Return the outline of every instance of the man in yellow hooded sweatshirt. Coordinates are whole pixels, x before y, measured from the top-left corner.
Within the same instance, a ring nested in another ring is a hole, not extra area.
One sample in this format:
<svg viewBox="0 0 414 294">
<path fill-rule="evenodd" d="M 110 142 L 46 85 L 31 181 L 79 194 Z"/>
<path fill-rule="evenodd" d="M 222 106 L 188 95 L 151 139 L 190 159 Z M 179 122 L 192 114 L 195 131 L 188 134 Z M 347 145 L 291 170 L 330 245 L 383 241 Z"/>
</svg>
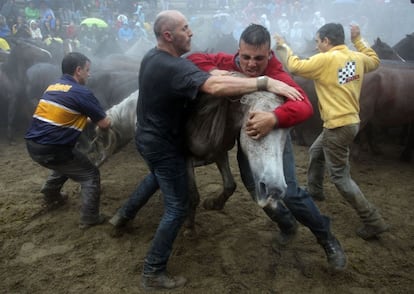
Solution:
<svg viewBox="0 0 414 294">
<path fill-rule="evenodd" d="M 301 59 L 293 54 L 292 50 L 284 43 L 283 39 L 275 37 L 279 47 L 283 46 L 287 54 L 286 64 L 289 71 L 302 77 L 314 80 L 323 127 L 322 131 L 309 149 L 310 159 L 308 169 L 308 191 L 316 200 L 324 200 L 323 183 L 325 167 L 328 171 L 331 180 L 344 198 L 356 211 L 364 225 L 356 230 L 357 235 L 366 240 L 373 238 L 389 229 L 379 212 L 365 197 L 358 186 L 351 177 L 349 161 L 350 146 L 358 132 L 360 120 L 359 115 L 360 108 L 359 103 L 360 93 L 364 74 L 374 70 L 379 66 L 380 61 L 374 50 L 369 47 L 361 37 L 359 27 L 351 24 L 351 40 L 358 52 L 350 50 L 344 43 L 345 36 L 343 25 L 335 23 L 329 23 L 322 26 L 316 33 L 316 44 L 320 52 L 307 59 Z"/>
</svg>

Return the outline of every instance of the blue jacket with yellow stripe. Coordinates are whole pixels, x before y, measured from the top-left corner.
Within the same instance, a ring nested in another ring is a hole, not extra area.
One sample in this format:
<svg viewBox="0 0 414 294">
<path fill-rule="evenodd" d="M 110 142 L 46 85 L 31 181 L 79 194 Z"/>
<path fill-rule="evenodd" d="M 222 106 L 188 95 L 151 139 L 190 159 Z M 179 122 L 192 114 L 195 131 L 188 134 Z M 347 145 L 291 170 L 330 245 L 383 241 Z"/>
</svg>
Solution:
<svg viewBox="0 0 414 294">
<path fill-rule="evenodd" d="M 85 127 L 88 116 L 94 123 L 106 117 L 106 114 L 99 102 L 92 92 L 84 86 L 79 84 L 71 75 L 65 74 L 56 83 L 49 86 L 44 93 L 38 104 L 33 116 L 31 124 L 24 138 L 29 139 L 39 144 L 52 145 L 59 145 L 74 146 L 78 138 Z"/>
</svg>

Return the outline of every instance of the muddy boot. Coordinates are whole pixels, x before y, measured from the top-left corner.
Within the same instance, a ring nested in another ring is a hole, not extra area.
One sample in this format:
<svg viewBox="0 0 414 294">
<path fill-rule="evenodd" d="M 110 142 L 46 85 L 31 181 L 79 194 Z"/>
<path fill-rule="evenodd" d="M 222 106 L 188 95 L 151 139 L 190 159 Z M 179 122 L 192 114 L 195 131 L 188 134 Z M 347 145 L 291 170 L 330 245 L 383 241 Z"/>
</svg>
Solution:
<svg viewBox="0 0 414 294">
<path fill-rule="evenodd" d="M 93 218 L 87 217 L 89 218 L 83 218 L 80 223 L 79 225 L 79 229 L 84 230 L 85 230 L 93 226 L 99 225 L 104 223 L 107 219 L 109 217 L 105 216 L 107 215 L 101 214 L 96 217 L 97 218 Z"/>
<path fill-rule="evenodd" d="M 187 279 L 181 276 L 171 276 L 169 275 L 165 272 L 164 272 L 159 274 L 149 275 L 144 274 L 143 273 L 141 282 L 142 286 L 145 290 L 153 290 L 172 289 L 181 287 L 185 285 L 187 281 Z"/>
<path fill-rule="evenodd" d="M 318 242 L 322 247 L 324 250 L 326 254 L 328 263 L 331 268 L 336 271 L 343 271 L 346 267 L 347 262 L 347 258 L 339 242 L 336 238 L 332 236 L 332 237 L 327 240 L 318 240 Z"/>
<path fill-rule="evenodd" d="M 384 220 L 380 214 L 377 209 L 368 202 L 368 209 L 364 210 L 357 210 L 364 225 L 356 230 L 356 234 L 363 239 L 367 240 L 378 237 L 380 234 L 385 232 L 389 230 L 389 226 Z M 362 211 L 362 213 L 358 212 Z"/>
<path fill-rule="evenodd" d="M 373 225 L 367 224 L 357 229 L 356 234 L 360 237 L 365 240 L 376 238 L 382 233 L 389 231 L 390 226 L 383 221 L 382 221 L 377 224 Z"/>
<path fill-rule="evenodd" d="M 58 191 L 42 191 L 44 190 L 40 191 L 44 194 L 43 200 L 44 198 L 44 207 L 49 210 L 52 210 L 62 206 L 66 204 L 68 199 L 68 195 L 65 193 Z"/>
<path fill-rule="evenodd" d="M 126 231 L 127 224 L 130 222 L 130 219 L 123 217 L 119 211 L 109 220 L 109 222 L 113 227 L 110 232 L 110 236 L 113 238 L 118 238 L 122 236 Z"/>
</svg>

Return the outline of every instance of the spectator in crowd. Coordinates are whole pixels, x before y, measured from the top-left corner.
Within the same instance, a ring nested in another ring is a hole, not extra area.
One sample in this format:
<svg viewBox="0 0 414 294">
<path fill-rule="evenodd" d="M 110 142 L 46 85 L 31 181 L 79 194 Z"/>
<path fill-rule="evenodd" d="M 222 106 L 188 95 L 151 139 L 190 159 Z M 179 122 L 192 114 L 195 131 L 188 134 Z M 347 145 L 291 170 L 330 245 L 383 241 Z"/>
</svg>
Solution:
<svg viewBox="0 0 414 294">
<path fill-rule="evenodd" d="M 52 37 L 52 32 L 53 30 L 51 26 L 50 20 L 45 20 L 40 27 L 42 33 L 43 39 Z"/>
<path fill-rule="evenodd" d="M 145 14 L 142 8 L 142 5 L 138 5 L 137 8 L 137 9 L 134 13 L 134 15 L 136 15 L 137 20 L 141 22 L 139 23 L 145 23 Z"/>
<path fill-rule="evenodd" d="M 54 12 L 48 5 L 46 2 L 47 1 L 41 1 L 40 4 L 40 23 L 43 24 L 46 22 L 49 22 L 51 28 L 54 28 L 55 24 L 55 17 L 56 19 Z"/>
<path fill-rule="evenodd" d="M 62 23 L 69 24 L 72 19 L 73 21 L 73 15 L 74 13 L 72 9 L 73 9 L 73 1 L 63 0 L 61 0 L 59 6 L 57 6 L 58 8 L 58 15 L 60 18 L 62 22 Z"/>
<path fill-rule="evenodd" d="M 15 35 L 19 29 L 20 30 L 25 24 L 25 20 L 23 16 L 18 16 L 16 20 L 16 23 L 13 24 L 12 27 L 11 31 L 13 35 Z"/>
<path fill-rule="evenodd" d="M 289 41 L 289 43 L 294 50 L 299 51 L 303 48 L 307 47 L 306 46 L 306 40 L 303 27 L 303 23 L 300 21 L 295 21 L 293 24 L 292 28 L 291 28 L 289 36 L 287 38 Z"/>
<path fill-rule="evenodd" d="M 134 35 L 134 31 L 128 23 L 123 23 L 123 24 L 119 30 L 118 31 L 118 39 L 120 42 L 122 47 L 125 48 L 129 47 L 133 41 L 135 37 Z"/>
<path fill-rule="evenodd" d="M 91 33 L 89 28 L 86 24 L 82 24 L 79 28 L 79 32 L 77 33 L 77 37 L 81 45 L 87 48 L 92 48 L 93 46 L 93 41 L 91 37 Z"/>
<path fill-rule="evenodd" d="M 324 16 L 323 18 L 320 11 L 316 11 L 314 14 L 314 17 L 313 17 L 311 22 L 314 29 L 317 30 L 321 27 L 326 23 Z"/>
<path fill-rule="evenodd" d="M 29 28 L 31 35 L 31 37 L 32 39 L 41 41 L 43 40 L 43 36 L 38 24 L 37 21 L 33 20 L 32 19 L 29 23 Z"/>
<path fill-rule="evenodd" d="M 289 35 L 290 29 L 290 23 L 286 13 L 282 13 L 281 17 L 277 22 L 280 34 L 280 35 L 285 37 L 286 39 Z"/>
<path fill-rule="evenodd" d="M 34 1 L 29 1 L 27 5 L 24 10 L 24 13 L 27 21 L 33 20 L 37 20 L 36 21 L 40 19 L 40 12 L 38 8 L 35 5 Z"/>
<path fill-rule="evenodd" d="M 7 24 L 9 27 L 10 28 L 16 19 L 19 14 L 19 9 L 15 1 L 16 0 L 7 0 L 3 5 L 0 11 L 0 14 L 4 16 L 6 19 Z"/>
<path fill-rule="evenodd" d="M 62 24 L 62 22 L 60 18 L 58 16 L 55 21 L 55 26 L 53 30 L 52 28 L 52 37 L 57 38 L 59 38 L 63 40 L 67 38 L 66 31 L 66 30 Z"/>
<path fill-rule="evenodd" d="M 4 38 L 10 36 L 11 32 L 11 31 L 7 23 L 6 18 L 2 15 L 0 13 L 0 38 Z"/>
<path fill-rule="evenodd" d="M 134 35 L 137 40 L 144 38 L 144 39 L 148 38 L 148 34 L 146 30 L 143 27 L 139 21 L 138 20 L 135 24 L 134 29 Z"/>
<path fill-rule="evenodd" d="M 270 22 L 268 19 L 268 18 L 266 14 L 262 14 L 260 18 L 260 24 L 262 25 L 270 31 L 271 31 Z"/>
<path fill-rule="evenodd" d="M 67 38 L 74 39 L 77 37 L 77 33 L 76 26 L 74 22 L 75 21 L 70 21 L 69 25 L 66 28 L 66 34 Z"/>
</svg>

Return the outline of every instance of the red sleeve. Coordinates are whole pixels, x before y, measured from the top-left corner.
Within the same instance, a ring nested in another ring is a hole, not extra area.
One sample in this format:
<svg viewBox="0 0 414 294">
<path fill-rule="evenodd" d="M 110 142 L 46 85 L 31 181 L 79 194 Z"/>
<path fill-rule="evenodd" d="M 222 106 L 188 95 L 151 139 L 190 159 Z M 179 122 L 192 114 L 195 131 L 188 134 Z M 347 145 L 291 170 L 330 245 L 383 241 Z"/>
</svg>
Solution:
<svg viewBox="0 0 414 294">
<path fill-rule="evenodd" d="M 274 110 L 274 112 L 278 120 L 278 127 L 285 128 L 291 127 L 304 121 L 309 118 L 313 115 L 313 108 L 310 102 L 306 93 L 292 78 L 283 68 L 283 65 L 273 56 L 270 60 L 265 74 L 270 77 L 286 83 L 287 84 L 297 89 L 301 93 L 305 100 L 299 101 L 294 101 L 286 99 L 284 104 Z"/>
<path fill-rule="evenodd" d="M 234 59 L 234 55 L 227 54 L 223 53 L 212 54 L 202 53 L 194 53 L 186 57 L 201 69 L 208 72 L 214 69 L 226 70 L 231 71 L 239 71 L 235 66 Z"/>
</svg>

